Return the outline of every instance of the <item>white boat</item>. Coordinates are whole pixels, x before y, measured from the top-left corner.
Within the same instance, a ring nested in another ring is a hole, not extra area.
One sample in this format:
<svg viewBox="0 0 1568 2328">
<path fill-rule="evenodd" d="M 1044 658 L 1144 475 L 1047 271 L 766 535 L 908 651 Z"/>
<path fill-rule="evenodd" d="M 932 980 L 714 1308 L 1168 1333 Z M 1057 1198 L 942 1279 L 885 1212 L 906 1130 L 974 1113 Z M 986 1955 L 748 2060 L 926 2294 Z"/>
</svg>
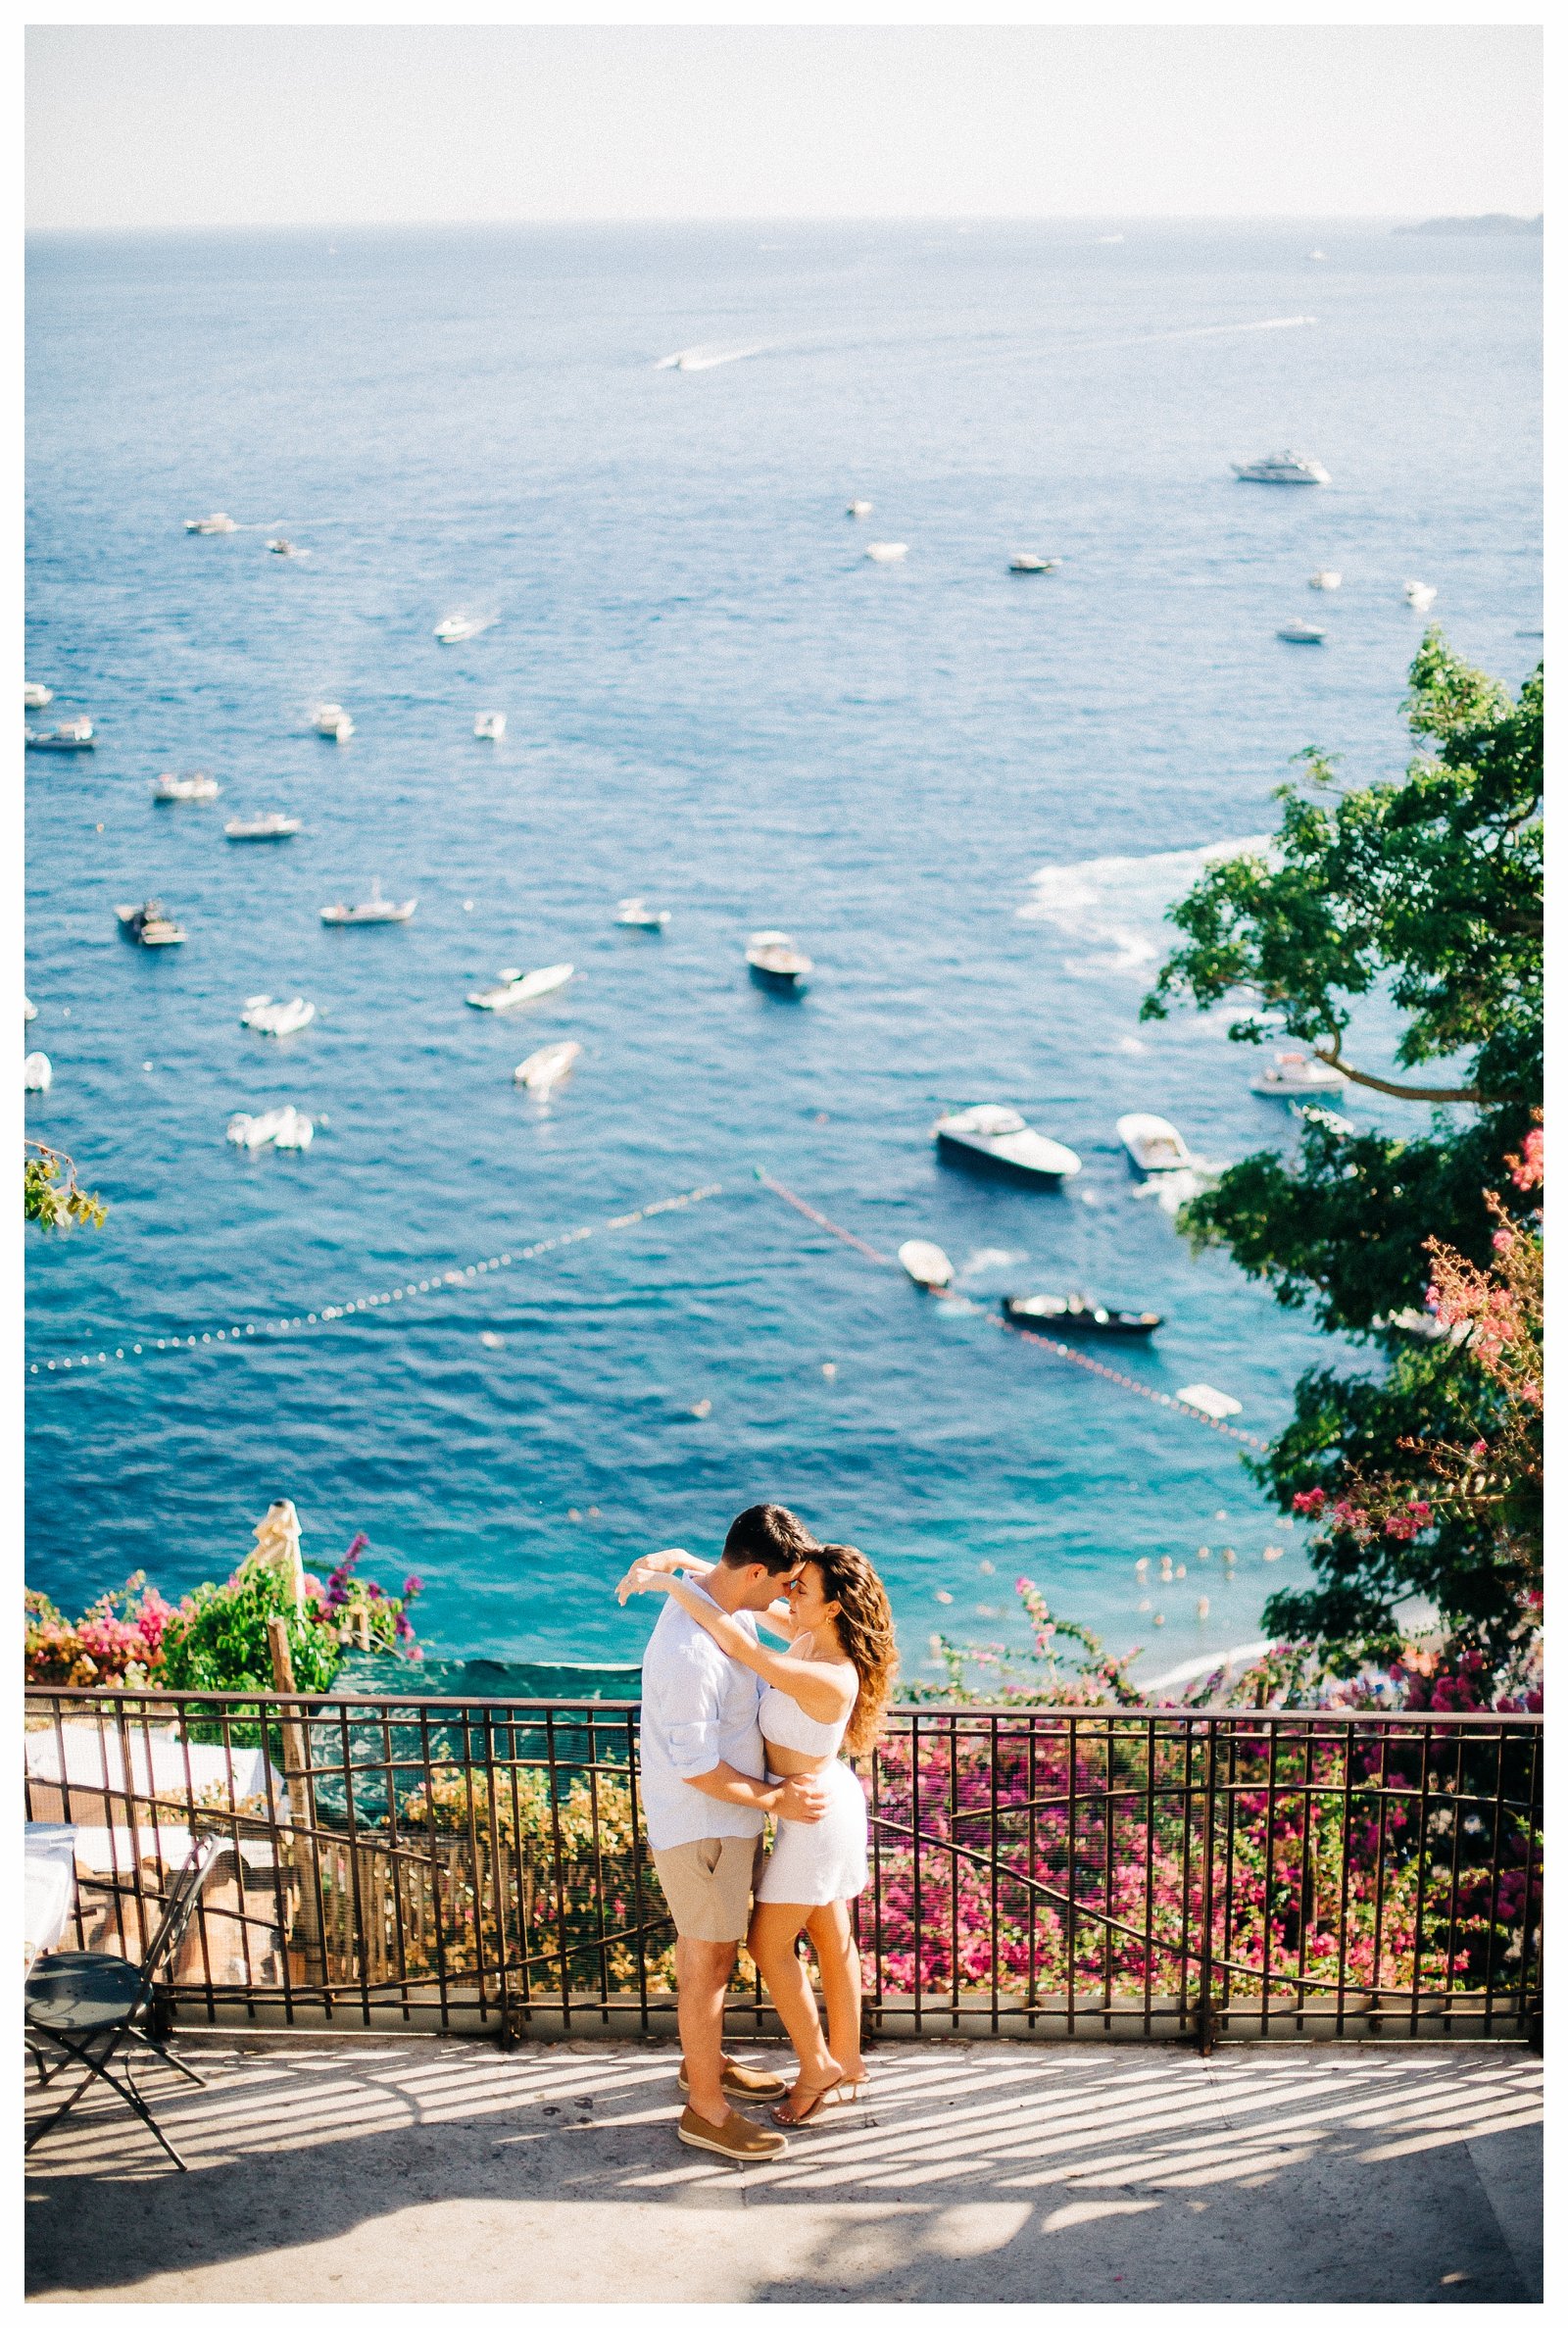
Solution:
<svg viewBox="0 0 1568 2328">
<path fill-rule="evenodd" d="M 796 947 L 786 932 L 765 929 L 752 934 L 747 945 L 745 959 L 754 977 L 765 986 L 779 991 L 794 991 L 813 966 L 810 958 Z"/>
<path fill-rule="evenodd" d="M 1033 1129 L 1013 1108 L 989 1103 L 944 1114 L 933 1127 L 938 1146 L 968 1161 L 1034 1181 L 1057 1182 L 1074 1176 L 1082 1169 L 1078 1154 Z"/>
<path fill-rule="evenodd" d="M 285 558 L 294 558 L 309 555 L 308 551 L 302 550 L 287 537 L 277 536 L 268 540 L 266 547 L 270 554 Z"/>
<path fill-rule="evenodd" d="M 1407 580 L 1402 587 L 1405 600 L 1418 612 L 1424 613 L 1434 604 L 1437 594 L 1436 587 L 1419 581 Z"/>
<path fill-rule="evenodd" d="M 1328 484 L 1331 480 L 1326 470 L 1317 462 L 1288 450 L 1243 463 L 1231 463 L 1237 480 L 1283 485 Z"/>
<path fill-rule="evenodd" d="M 504 739 L 507 727 L 507 716 L 503 711 L 479 714 L 473 722 L 473 734 L 476 739 L 499 742 Z"/>
<path fill-rule="evenodd" d="M 95 731 L 91 719 L 83 715 L 62 723 L 52 730 L 38 731 L 24 726 L 24 748 L 30 750 L 69 753 L 95 749 Z"/>
<path fill-rule="evenodd" d="M 445 644 L 460 643 L 477 635 L 492 625 L 499 618 L 493 613 L 474 613 L 463 610 L 457 610 L 441 619 L 435 626 L 433 634 L 438 641 Z"/>
<path fill-rule="evenodd" d="M 543 1047 L 521 1062 L 514 1070 L 514 1080 L 538 1096 L 546 1094 L 568 1075 L 581 1053 L 582 1045 L 574 1041 L 564 1041 Z"/>
<path fill-rule="evenodd" d="M 37 1006 L 24 993 L 24 1022 L 29 1023 L 35 1019 L 38 1015 Z"/>
<path fill-rule="evenodd" d="M 503 1011 L 557 990 L 574 975 L 574 965 L 560 964 L 524 973 L 516 969 L 504 969 L 498 973 L 498 982 L 495 986 L 469 994 L 466 999 L 470 1007 L 487 1011 Z"/>
<path fill-rule="evenodd" d="M 1326 634 L 1322 628 L 1298 621 L 1294 621 L 1279 627 L 1276 636 L 1285 643 L 1320 645 L 1325 644 Z"/>
<path fill-rule="evenodd" d="M 897 542 L 874 542 L 867 546 L 864 554 L 867 559 L 879 563 L 896 563 L 906 557 L 908 550 L 908 544 Z"/>
<path fill-rule="evenodd" d="M 188 534 L 215 535 L 230 533 L 236 530 L 236 523 L 226 513 L 217 512 L 197 520 L 184 521 L 184 529 Z"/>
<path fill-rule="evenodd" d="M 400 903 L 382 897 L 379 881 L 374 880 L 368 900 L 358 903 L 339 903 L 323 907 L 320 916 L 322 922 L 332 926 L 371 925 L 408 922 L 414 915 L 417 901 L 413 899 Z"/>
<path fill-rule="evenodd" d="M 1251 1083 L 1251 1090 L 1258 1095 L 1289 1099 L 1339 1090 L 1344 1086 L 1345 1076 L 1327 1062 L 1307 1053 L 1288 1051 L 1276 1053 L 1271 1064 L 1261 1068 Z"/>
<path fill-rule="evenodd" d="M 1181 1134 L 1168 1120 L 1151 1114 L 1129 1113 L 1117 1117 L 1116 1130 L 1134 1163 L 1145 1173 L 1154 1173 L 1180 1169 L 1192 1170 L 1197 1162 Z"/>
<path fill-rule="evenodd" d="M 24 708 L 31 710 L 45 709 L 53 700 L 53 691 L 43 683 L 24 680 Z"/>
<path fill-rule="evenodd" d="M 1173 1394 L 1178 1402 L 1217 1421 L 1242 1412 L 1242 1402 L 1204 1383 L 1200 1382 L 1188 1385 Z"/>
<path fill-rule="evenodd" d="M 913 1283 L 928 1291 L 944 1290 L 951 1285 L 954 1274 L 953 1264 L 941 1248 L 926 1240 L 911 1239 L 902 1243 L 898 1250 L 898 1260 Z"/>
<path fill-rule="evenodd" d="M 302 819 L 275 811 L 264 813 L 253 817 L 233 817 L 224 822 L 225 837 L 232 841 L 272 841 L 292 837 L 302 829 Z"/>
<path fill-rule="evenodd" d="M 247 998 L 240 1022 L 258 1032 L 274 1037 L 280 1037 L 303 1028 L 314 1020 L 317 1011 L 315 1004 L 298 996 L 287 1002 L 274 1001 L 270 996 L 259 995 Z"/>
<path fill-rule="evenodd" d="M 227 1123 L 226 1136 L 231 1144 L 253 1151 L 268 1146 L 287 1150 L 304 1150 L 312 1144 L 315 1127 L 313 1119 L 299 1112 L 291 1103 L 253 1115 L 237 1112 Z"/>
<path fill-rule="evenodd" d="M 1059 570 L 1060 560 L 1046 559 L 1034 553 L 1018 552 L 1009 559 L 1009 571 L 1020 574 L 1031 573 L 1049 573 Z"/>
<path fill-rule="evenodd" d="M 1321 249 L 1314 249 L 1308 252 L 1307 256 L 1308 262 L 1325 262 L 1329 255 Z"/>
<path fill-rule="evenodd" d="M 53 1077 L 52 1065 L 47 1056 L 41 1051 L 26 1054 L 24 1065 L 24 1091 L 44 1094 L 50 1089 Z"/>
<path fill-rule="evenodd" d="M 847 508 L 846 514 L 851 518 L 857 520 L 868 517 L 872 514 L 873 506 L 870 501 L 857 498 L 851 501 Z"/>
<path fill-rule="evenodd" d="M 220 796 L 220 788 L 215 778 L 205 771 L 194 771 L 186 776 L 168 771 L 158 777 L 151 788 L 154 802 L 165 803 L 189 802 L 211 802 Z"/>
<path fill-rule="evenodd" d="M 313 723 L 317 733 L 340 743 L 349 739 L 355 732 L 354 722 L 341 705 L 329 703 L 318 706 L 313 716 Z"/>
<path fill-rule="evenodd" d="M 653 933 L 662 932 L 671 918 L 667 910 L 651 908 L 640 896 L 619 901 L 614 918 L 617 925 Z"/>
<path fill-rule="evenodd" d="M 1317 570 L 1308 578 L 1308 586 L 1323 591 L 1337 590 L 1342 586 L 1343 576 L 1338 570 Z"/>
<path fill-rule="evenodd" d="M 117 909 L 117 917 L 123 932 L 143 947 L 156 948 L 178 946 L 184 942 L 185 933 L 167 912 L 160 901 L 152 898 L 138 908 L 126 906 Z"/>
</svg>

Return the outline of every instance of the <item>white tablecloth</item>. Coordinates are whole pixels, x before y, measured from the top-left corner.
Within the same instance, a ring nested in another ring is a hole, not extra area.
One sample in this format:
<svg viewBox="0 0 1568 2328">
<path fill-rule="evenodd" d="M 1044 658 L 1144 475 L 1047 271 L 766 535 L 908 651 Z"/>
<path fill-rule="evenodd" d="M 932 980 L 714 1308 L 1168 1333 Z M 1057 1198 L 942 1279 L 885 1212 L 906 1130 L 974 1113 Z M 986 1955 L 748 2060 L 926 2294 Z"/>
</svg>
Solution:
<svg viewBox="0 0 1568 2328">
<path fill-rule="evenodd" d="M 29 1823 L 24 1832 L 24 1961 L 28 1970 L 41 1954 L 58 1946 L 70 1928 L 75 1900 L 74 1849 L 77 1830 L 68 1825 Z"/>
<path fill-rule="evenodd" d="M 66 1720 L 62 1725 L 25 1734 L 26 1772 L 36 1783 L 59 1786 L 64 1781 L 84 1791 L 184 1800 L 188 1786 L 199 1799 L 210 1791 L 215 1808 L 227 1808 L 230 1799 L 237 1803 L 268 1791 L 269 1764 L 261 1749 L 181 1742 L 170 1729 L 128 1725 L 129 1758 L 122 1752 L 119 1731 L 108 1723 Z M 275 1795 L 282 1797 L 282 1775 L 273 1769 L 270 1775 Z M 128 1758 L 130 1786 L 125 1783 Z"/>
</svg>

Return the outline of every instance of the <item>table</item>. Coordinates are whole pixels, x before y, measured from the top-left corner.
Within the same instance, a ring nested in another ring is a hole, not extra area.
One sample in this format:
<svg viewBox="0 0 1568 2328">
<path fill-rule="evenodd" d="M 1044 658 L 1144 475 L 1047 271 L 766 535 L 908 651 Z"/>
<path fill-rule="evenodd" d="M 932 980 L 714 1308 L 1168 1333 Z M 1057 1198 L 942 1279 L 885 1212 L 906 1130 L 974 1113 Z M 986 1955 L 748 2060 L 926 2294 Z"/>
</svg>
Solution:
<svg viewBox="0 0 1568 2328">
<path fill-rule="evenodd" d="M 24 1970 L 30 1971 L 38 1957 L 59 1945 L 71 1925 L 75 1906 L 75 1826 L 29 1821 L 24 1833 Z"/>
</svg>

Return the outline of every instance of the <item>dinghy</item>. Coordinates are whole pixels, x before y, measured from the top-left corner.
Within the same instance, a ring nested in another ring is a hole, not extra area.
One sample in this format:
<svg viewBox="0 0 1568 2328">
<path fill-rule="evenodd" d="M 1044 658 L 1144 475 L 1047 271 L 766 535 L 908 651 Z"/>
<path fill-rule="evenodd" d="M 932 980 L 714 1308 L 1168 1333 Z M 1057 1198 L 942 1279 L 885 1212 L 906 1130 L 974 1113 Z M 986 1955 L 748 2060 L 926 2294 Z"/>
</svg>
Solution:
<svg viewBox="0 0 1568 2328">
<path fill-rule="evenodd" d="M 476 1009 L 495 1012 L 509 1009 L 518 1004 L 536 999 L 561 987 L 574 975 L 574 965 L 561 964 L 524 973 L 514 969 L 500 971 L 496 986 L 470 993 L 466 998 L 467 1004 Z"/>
<path fill-rule="evenodd" d="M 298 996 L 287 1002 L 274 1001 L 270 996 L 257 995 L 247 999 L 242 1015 L 241 1023 L 263 1034 L 279 1037 L 298 1030 L 309 1024 L 317 1015 L 314 1003 Z"/>
<path fill-rule="evenodd" d="M 172 771 L 161 774 L 152 785 L 152 798 L 159 803 L 193 802 L 209 803 L 219 797 L 220 788 L 215 778 L 205 771 L 195 771 L 185 776 Z"/>
<path fill-rule="evenodd" d="M 1117 1117 L 1116 1129 L 1133 1162 L 1142 1172 L 1151 1173 L 1193 1168 L 1196 1162 L 1182 1135 L 1169 1121 L 1154 1114 L 1132 1113 Z"/>
<path fill-rule="evenodd" d="M 35 1093 L 47 1093 L 52 1085 L 53 1073 L 51 1062 L 44 1053 L 38 1051 L 26 1055 L 24 1065 L 24 1091 Z"/>
<path fill-rule="evenodd" d="M 313 1119 L 302 1114 L 290 1103 L 254 1115 L 238 1112 L 229 1120 L 226 1131 L 228 1143 L 253 1151 L 269 1146 L 284 1150 L 304 1150 L 312 1144 L 315 1127 Z"/>
<path fill-rule="evenodd" d="M 923 1239 L 908 1239 L 898 1248 L 898 1260 L 913 1283 L 927 1291 L 943 1291 L 951 1285 L 954 1275 L 953 1263 L 939 1246 Z"/>
<path fill-rule="evenodd" d="M 543 1047 L 521 1062 L 514 1070 L 514 1079 L 538 1097 L 546 1095 L 568 1075 L 581 1053 L 582 1045 L 574 1041 L 564 1041 Z"/>
</svg>

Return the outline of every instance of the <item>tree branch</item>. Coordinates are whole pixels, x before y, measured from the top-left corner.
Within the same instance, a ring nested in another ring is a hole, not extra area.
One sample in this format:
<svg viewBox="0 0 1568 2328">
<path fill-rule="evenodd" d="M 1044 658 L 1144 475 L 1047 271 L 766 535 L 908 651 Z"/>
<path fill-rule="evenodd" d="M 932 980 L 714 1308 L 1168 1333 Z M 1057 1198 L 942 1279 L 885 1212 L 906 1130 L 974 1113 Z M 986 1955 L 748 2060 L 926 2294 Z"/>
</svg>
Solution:
<svg viewBox="0 0 1568 2328">
<path fill-rule="evenodd" d="M 1381 1078 L 1351 1065 L 1341 1055 L 1341 1038 L 1336 1034 L 1330 1051 L 1314 1045 L 1313 1056 L 1336 1069 L 1352 1083 L 1398 1099 L 1427 1104 L 1461 1103 L 1484 1107 L 1499 1105 L 1499 1101 L 1472 1087 L 1433 1087 L 1411 1086 Z"/>
</svg>

